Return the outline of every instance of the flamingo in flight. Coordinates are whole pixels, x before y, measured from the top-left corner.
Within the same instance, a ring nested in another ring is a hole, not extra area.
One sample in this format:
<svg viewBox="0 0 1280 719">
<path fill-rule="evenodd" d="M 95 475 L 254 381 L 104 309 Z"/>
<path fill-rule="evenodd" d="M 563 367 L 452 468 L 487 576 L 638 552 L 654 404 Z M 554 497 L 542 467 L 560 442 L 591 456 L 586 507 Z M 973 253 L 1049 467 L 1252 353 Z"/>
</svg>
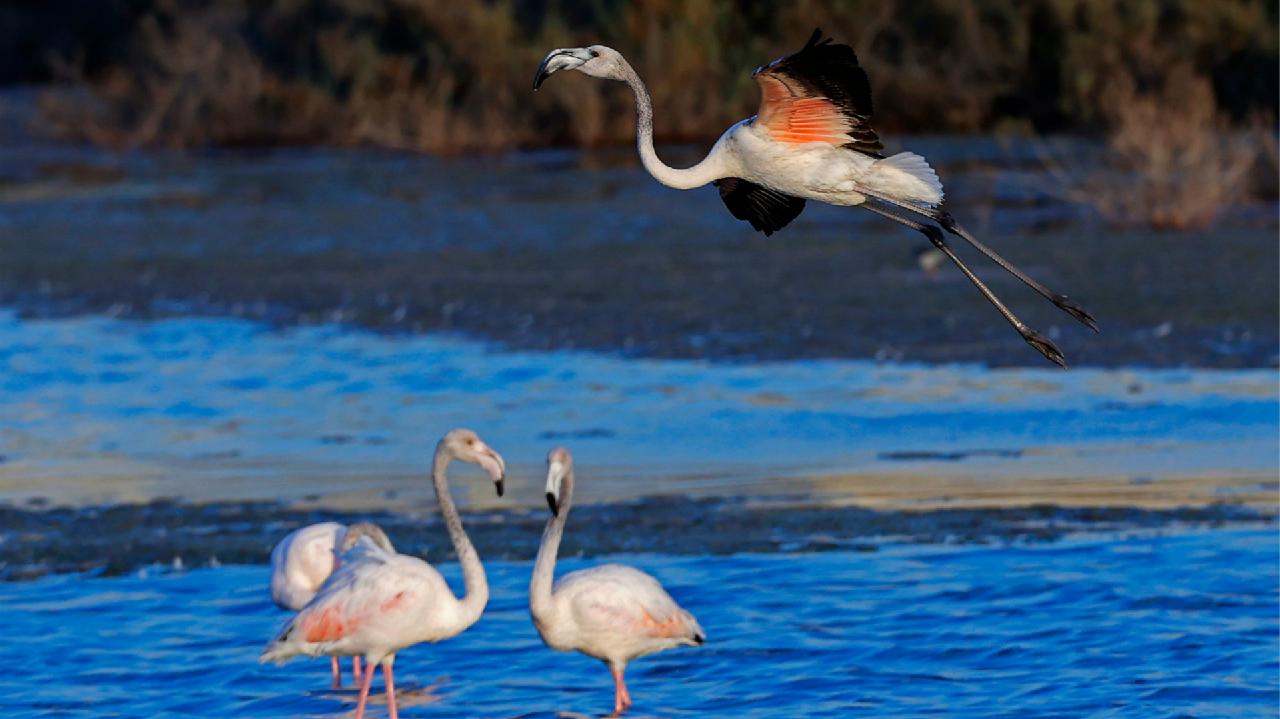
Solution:
<svg viewBox="0 0 1280 719">
<path fill-rule="evenodd" d="M 535 92 L 550 74 L 563 70 L 575 70 L 594 77 L 623 81 L 633 89 L 638 109 L 637 144 L 643 166 L 658 182 L 676 189 L 692 189 L 711 183 L 718 187 L 721 199 L 734 217 L 749 222 L 753 228 L 769 236 L 797 218 L 809 199 L 839 206 L 860 206 L 924 234 L 931 244 L 948 257 L 1028 344 L 1057 365 L 1066 368 L 1065 357 L 1053 342 L 1021 321 L 952 250 L 942 231 L 958 236 L 1048 300 L 1096 332 L 1097 322 L 1082 306 L 1067 297 L 1050 291 L 966 231 L 942 206 L 944 195 L 940 180 L 924 158 L 906 151 L 885 158 L 881 142 L 871 124 L 872 102 L 869 80 L 850 46 L 834 43 L 816 30 L 802 49 L 757 69 L 753 74 L 763 97 L 756 115 L 730 126 L 700 163 L 685 169 L 670 168 L 659 159 L 653 146 L 653 113 L 649 92 L 633 68 L 617 50 L 601 45 L 553 50 L 544 58 L 532 82 Z"/>
<path fill-rule="evenodd" d="M 446 434 L 436 447 L 431 476 L 440 510 L 463 573 L 465 595 L 458 600 L 438 571 L 420 558 L 399 554 L 367 540 L 357 541 L 316 595 L 263 650 L 259 661 L 282 663 L 298 655 L 362 656 L 367 663 L 357 701 L 355 719 L 363 719 L 375 666 L 382 664 L 390 719 L 397 719 L 393 667 L 396 652 L 418 643 L 443 641 L 462 633 L 479 619 L 489 599 L 489 588 L 482 563 L 467 535 L 447 487 L 446 468 L 454 459 L 479 465 L 492 477 L 499 497 L 503 494 L 505 461 L 471 430 L 455 429 Z"/>
<path fill-rule="evenodd" d="M 333 571 L 338 562 L 337 556 L 354 545 L 360 537 L 366 536 L 387 550 L 392 551 L 390 540 L 380 527 L 370 523 L 357 523 L 348 527 L 336 522 L 321 522 L 297 529 L 285 536 L 273 549 L 271 556 L 270 592 L 273 601 L 282 609 L 298 612 L 310 602 Z M 338 657 L 334 655 L 331 659 L 332 680 L 334 689 L 341 687 L 341 674 Z M 352 657 L 353 680 L 358 684 L 361 680 L 360 657 Z"/>
<path fill-rule="evenodd" d="M 537 630 L 547 646 L 562 651 L 574 650 L 607 663 L 615 683 L 614 716 L 622 714 L 632 703 L 623 676 L 627 663 L 639 657 L 683 645 L 702 645 L 706 637 L 694 616 L 679 606 L 654 577 L 626 565 L 607 564 L 571 572 L 553 584 L 556 558 L 572 501 L 574 482 L 573 457 L 567 449 L 557 448 L 549 452 L 546 496 L 552 515 L 546 525 L 530 583 L 530 612 Z"/>
</svg>

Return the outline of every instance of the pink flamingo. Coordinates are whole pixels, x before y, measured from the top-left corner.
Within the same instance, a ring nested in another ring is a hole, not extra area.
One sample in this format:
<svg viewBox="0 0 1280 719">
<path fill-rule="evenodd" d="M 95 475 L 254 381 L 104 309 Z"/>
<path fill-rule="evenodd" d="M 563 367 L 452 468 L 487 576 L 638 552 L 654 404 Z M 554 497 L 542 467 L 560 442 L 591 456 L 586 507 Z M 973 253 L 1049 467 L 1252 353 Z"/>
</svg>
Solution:
<svg viewBox="0 0 1280 719">
<path fill-rule="evenodd" d="M 348 527 L 335 522 L 321 522 L 297 529 L 285 536 L 272 550 L 270 588 L 272 599 L 280 608 L 297 612 L 310 602 L 338 563 L 337 555 L 354 544 L 359 537 L 366 536 L 387 549 L 392 550 L 389 538 L 378 526 L 368 523 L 358 523 Z M 341 688 L 341 674 L 338 657 L 331 658 L 332 683 L 333 688 Z M 360 657 L 352 657 L 353 679 L 358 685 L 361 679 Z"/>
<path fill-rule="evenodd" d="M 447 487 L 446 466 L 454 459 L 479 465 L 494 479 L 498 496 L 502 495 L 506 463 L 471 430 L 456 429 L 443 436 L 436 448 L 431 475 L 439 507 L 463 572 L 465 596 L 459 601 L 438 571 L 420 558 L 397 554 L 370 541 L 357 542 L 316 595 L 263 650 L 259 661 L 282 663 L 297 655 L 362 656 L 367 664 L 358 698 L 355 719 L 363 719 L 375 666 L 382 664 L 390 718 L 397 718 L 393 666 L 396 652 L 418 643 L 443 641 L 464 631 L 478 620 L 488 601 L 489 590 L 482 563 L 465 532 Z"/>
<path fill-rule="evenodd" d="M 632 703 L 623 676 L 627 663 L 639 657 L 682 645 L 702 645 L 706 636 L 694 616 L 679 606 L 654 577 L 626 565 L 608 564 L 571 572 L 552 585 L 557 554 L 572 501 L 574 481 L 573 458 L 567 449 L 557 448 L 549 452 L 546 497 L 553 516 L 547 522 L 530 584 L 530 610 L 534 624 L 547 646 L 562 651 L 575 650 L 608 664 L 615 683 L 614 716 L 622 714 Z"/>
<path fill-rule="evenodd" d="M 946 242 L 943 231 L 956 235 L 1081 323 L 1097 331 L 1096 321 L 1081 305 L 1037 282 L 968 233 L 941 207 L 944 197 L 940 180 L 924 158 L 908 151 L 887 157 L 871 124 L 872 102 L 869 81 L 852 48 L 831 42 L 817 29 L 803 48 L 756 70 L 753 75 L 763 94 L 757 115 L 730 126 L 702 161 L 687 169 L 670 168 L 659 159 L 653 146 L 653 109 L 645 84 L 619 52 L 603 45 L 552 50 L 535 72 L 534 91 L 554 72 L 573 69 L 590 76 L 626 82 L 634 92 L 638 111 L 637 144 L 643 166 L 658 182 L 676 189 L 693 189 L 713 182 L 730 213 L 768 236 L 800 215 L 808 199 L 839 206 L 860 206 L 924 234 L 935 248 L 947 256 L 1027 343 L 1055 364 L 1066 367 L 1065 359 L 1054 343 L 1025 324 L 967 267 Z M 915 220 L 916 215 L 942 227 Z"/>
</svg>

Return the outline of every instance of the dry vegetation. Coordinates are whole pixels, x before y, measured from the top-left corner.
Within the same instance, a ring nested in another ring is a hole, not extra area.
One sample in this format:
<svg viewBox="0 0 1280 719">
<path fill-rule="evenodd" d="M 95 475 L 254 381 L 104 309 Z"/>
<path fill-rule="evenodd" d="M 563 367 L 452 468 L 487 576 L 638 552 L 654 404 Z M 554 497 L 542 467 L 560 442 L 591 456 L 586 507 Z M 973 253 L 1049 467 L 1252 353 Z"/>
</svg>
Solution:
<svg viewBox="0 0 1280 719">
<path fill-rule="evenodd" d="M 1140 92 L 1131 77 L 1121 76 L 1112 80 L 1102 98 L 1102 107 L 1110 125 L 1102 158 L 1085 163 L 1069 160 L 1054 162 L 1051 166 L 1064 194 L 1070 199 L 1092 205 L 1105 220 L 1116 225 L 1140 225 L 1163 229 L 1184 229 L 1207 226 L 1226 208 L 1244 201 L 1249 192 L 1249 181 L 1259 163 L 1275 153 L 1273 130 L 1269 121 L 1250 129 L 1232 129 L 1216 108 L 1209 82 L 1183 64 L 1170 72 L 1160 88 Z"/>
<path fill-rule="evenodd" d="M 1060 192 L 1072 200 L 1092 206 L 1109 223 L 1122 226 L 1147 226 L 1159 229 L 1186 229 L 1210 225 L 1225 208 L 1245 202 L 1253 191 L 1250 180 L 1275 171 L 1275 112 L 1258 109 L 1242 121 L 1233 119 L 1219 104 L 1210 76 L 1199 70 L 1184 49 L 1192 39 L 1169 36 L 1155 5 L 1135 5 L 1127 27 L 1111 29 L 1111 36 L 1098 48 L 1116 71 L 1098 76 L 1087 96 L 1105 135 L 1105 150 L 1097 157 L 1066 157 L 1049 162 Z M 1273 29 L 1260 14 L 1245 12 L 1244 4 L 1222 4 L 1218 13 L 1201 4 L 1186 7 L 1193 24 L 1188 30 L 1215 37 L 1227 49 L 1252 42 L 1275 42 Z M 1084 16 L 1098 12 L 1097 4 L 1086 8 Z"/>
<path fill-rule="evenodd" d="M 549 48 L 601 42 L 622 49 L 651 87 L 661 141 L 710 140 L 729 124 L 754 112 L 758 95 L 749 73 L 758 63 L 795 47 L 816 25 L 856 47 L 874 82 L 879 126 L 886 131 L 963 132 L 1000 130 L 1106 132 L 1109 144 L 1106 164 L 1089 178 L 1069 171 L 1068 195 L 1091 202 L 1110 220 L 1180 227 L 1202 224 L 1241 195 L 1262 147 L 1274 152 L 1275 91 L 1255 69 L 1277 65 L 1276 5 L 1263 1 L 1131 0 L 925 0 L 920 2 L 809 0 L 742 4 L 725 0 L 539 1 L 343 0 L 155 0 L 133 26 L 123 52 L 103 67 L 85 69 L 65 56 L 56 60 L 69 85 L 89 92 L 48 94 L 42 106 L 44 127 L 57 136 L 115 146 L 366 145 L 435 153 L 454 153 L 553 144 L 596 145 L 630 142 L 634 126 L 631 99 L 622 85 L 572 77 L 550 84 L 536 97 L 528 88 L 532 70 Z M 1258 124 L 1258 111 L 1271 114 L 1262 133 L 1227 132 Z"/>
</svg>

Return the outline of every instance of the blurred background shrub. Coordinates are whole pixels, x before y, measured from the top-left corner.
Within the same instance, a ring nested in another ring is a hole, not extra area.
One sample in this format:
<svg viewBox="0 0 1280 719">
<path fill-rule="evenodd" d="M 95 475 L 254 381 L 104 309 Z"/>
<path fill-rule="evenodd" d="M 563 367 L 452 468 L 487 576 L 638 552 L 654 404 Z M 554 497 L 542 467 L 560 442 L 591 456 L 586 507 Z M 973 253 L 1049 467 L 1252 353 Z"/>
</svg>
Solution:
<svg viewBox="0 0 1280 719">
<path fill-rule="evenodd" d="M 749 74 L 757 65 L 799 46 L 815 26 L 856 48 L 873 81 L 878 127 L 889 133 L 1093 133 L 1107 137 L 1106 152 L 1085 167 L 1059 162 L 1060 192 L 1093 204 L 1107 221 L 1180 228 L 1210 222 L 1218 207 L 1261 185 L 1274 192 L 1278 64 L 1277 4 L 1260 0 L 985 0 L 734 2 L 730 0 L 475 0 L 62 0 L 10 4 L 0 9 L 0 83 L 45 84 L 35 129 L 53 137 L 119 148 L 306 145 L 369 146 L 443 154 L 556 145 L 597 146 L 632 142 L 634 122 L 630 96 L 621 84 L 578 80 L 552 83 L 535 99 L 530 92 L 531 73 L 547 49 L 600 42 L 621 49 L 649 84 L 656 110 L 659 141 L 710 141 L 730 124 L 753 113 L 759 98 Z"/>
</svg>

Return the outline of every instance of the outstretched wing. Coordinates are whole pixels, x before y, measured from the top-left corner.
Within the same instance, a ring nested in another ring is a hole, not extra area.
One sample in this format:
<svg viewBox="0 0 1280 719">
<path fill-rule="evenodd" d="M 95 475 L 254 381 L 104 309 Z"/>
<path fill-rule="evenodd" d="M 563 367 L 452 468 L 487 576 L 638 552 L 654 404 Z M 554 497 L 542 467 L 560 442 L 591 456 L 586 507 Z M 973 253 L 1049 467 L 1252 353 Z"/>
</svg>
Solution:
<svg viewBox="0 0 1280 719">
<path fill-rule="evenodd" d="M 762 101 L 756 119 L 778 141 L 793 143 L 825 142 L 835 146 L 845 147 L 876 157 L 881 157 L 882 146 L 870 122 L 872 115 L 872 101 L 869 81 L 852 48 L 823 38 L 820 30 L 815 30 L 808 42 L 800 51 L 780 58 L 756 70 L 753 76 L 762 91 Z"/>
<path fill-rule="evenodd" d="M 724 178 L 713 183 L 718 187 L 721 199 L 734 217 L 749 222 L 754 229 L 762 232 L 768 236 L 785 226 L 797 217 L 805 207 L 805 200 L 778 192 L 754 183 L 738 178 Z"/>
</svg>

